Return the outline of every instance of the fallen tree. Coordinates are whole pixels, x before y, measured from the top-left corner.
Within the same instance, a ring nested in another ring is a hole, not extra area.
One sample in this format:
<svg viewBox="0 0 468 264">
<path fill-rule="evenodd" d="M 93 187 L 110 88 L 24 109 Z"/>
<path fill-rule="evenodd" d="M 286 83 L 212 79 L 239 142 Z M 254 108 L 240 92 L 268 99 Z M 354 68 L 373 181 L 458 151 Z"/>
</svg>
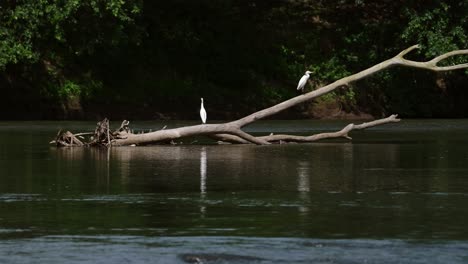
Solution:
<svg viewBox="0 0 468 264">
<path fill-rule="evenodd" d="M 388 117 L 357 125 L 349 124 L 340 131 L 307 136 L 285 135 L 254 136 L 243 131 L 242 128 L 256 121 L 276 114 L 287 109 L 318 97 L 339 88 L 346 88 L 352 83 L 391 67 L 400 66 L 416 68 L 439 72 L 468 68 L 468 62 L 449 66 L 438 66 L 437 64 L 450 57 L 458 55 L 468 55 L 468 50 L 457 50 L 443 54 L 425 62 L 412 61 L 404 58 L 404 56 L 420 46 L 414 45 L 404 50 L 395 56 L 360 72 L 340 79 L 332 83 L 312 91 L 295 97 L 237 120 L 218 124 L 204 124 L 168 129 L 162 129 L 157 131 L 139 134 L 132 133 L 129 127 L 129 121 L 124 120 L 119 128 L 114 131 L 110 130 L 109 120 L 105 119 L 98 123 L 94 133 L 84 133 L 74 134 L 68 131 L 64 133 L 59 132 L 56 138 L 51 143 L 60 146 L 103 146 L 107 147 L 114 146 L 155 144 L 172 142 L 177 139 L 196 136 L 207 136 L 220 142 L 240 144 L 253 144 L 264 145 L 274 143 L 303 142 L 311 142 L 328 138 L 336 138 L 343 137 L 351 140 L 348 134 L 351 131 L 400 121 L 395 114 Z M 78 137 L 89 134 L 93 134 L 85 144 Z"/>
</svg>

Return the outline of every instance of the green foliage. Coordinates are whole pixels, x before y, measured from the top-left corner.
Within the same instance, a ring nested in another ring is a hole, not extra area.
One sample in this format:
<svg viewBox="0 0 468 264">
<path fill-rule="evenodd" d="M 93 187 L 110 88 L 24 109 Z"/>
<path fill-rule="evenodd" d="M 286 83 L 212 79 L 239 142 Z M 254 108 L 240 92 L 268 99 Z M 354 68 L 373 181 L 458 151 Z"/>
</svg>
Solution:
<svg viewBox="0 0 468 264">
<path fill-rule="evenodd" d="M 60 57 L 79 55 L 85 53 L 92 53 L 97 47 L 117 45 L 123 40 L 128 37 L 124 31 L 125 27 L 135 22 L 133 17 L 140 12 L 140 3 L 133 1 L 112 0 L 108 1 L 100 0 L 83 1 L 79 0 L 56 1 L 48 0 L 22 0 L 18 1 L 3 1 L 0 11 L 0 69 L 4 69 L 7 64 L 32 63 L 44 58 L 52 59 Z"/>
<path fill-rule="evenodd" d="M 407 9 L 406 12 L 410 19 L 408 25 L 402 34 L 402 39 L 407 43 L 419 43 L 426 57 L 429 58 L 434 57 L 446 52 L 453 50 L 466 48 L 466 43 L 468 43 L 468 35 L 466 31 L 468 24 L 468 20 L 467 16 L 468 10 L 468 1 L 461 1 L 450 4 L 442 2 L 435 8 L 423 11 L 422 13 L 418 13 L 414 10 Z M 461 58 L 453 62 L 462 63 Z"/>
<path fill-rule="evenodd" d="M 59 96 L 63 98 L 67 98 L 73 96 L 80 96 L 81 92 L 80 86 L 74 82 L 69 80 L 66 80 L 63 85 L 58 88 L 58 92 Z"/>
<path fill-rule="evenodd" d="M 314 77 L 321 83 L 325 82 L 329 82 L 340 79 L 349 75 L 350 73 L 340 59 L 334 56 L 326 61 L 316 65 L 310 65 L 309 68 L 314 73 Z"/>
<path fill-rule="evenodd" d="M 96 80 L 85 75 L 85 77 L 79 80 L 72 80 L 66 79 L 61 82 L 47 82 L 45 87 L 41 88 L 41 95 L 45 98 L 53 99 L 59 101 L 65 101 L 70 98 L 77 97 L 81 98 L 85 100 L 89 100 L 96 96 L 102 88 L 102 82 Z"/>
<path fill-rule="evenodd" d="M 28 107 L 42 108 L 52 112 L 61 107 L 63 103 L 73 98 L 77 98 L 84 102 L 93 100 L 103 88 L 103 82 L 99 75 L 100 70 L 95 67 L 97 60 L 102 60 L 109 56 L 115 56 L 114 52 L 130 42 L 134 43 L 138 41 L 141 33 L 136 23 L 141 13 L 142 4 L 140 0 L 91 0 L 87 1 L 77 0 L 23 0 L 13 1 L 5 0 L 0 3 L 0 71 L 3 77 L 0 81 L 16 88 L 8 91 L 7 95 L 15 98 L 11 103 L 7 103 L 3 106 L 14 111 L 25 111 L 20 101 L 28 102 Z"/>
<path fill-rule="evenodd" d="M 120 104 L 133 108 L 152 108 L 159 112 L 197 112 L 199 97 L 204 97 L 210 111 L 246 113 L 274 104 L 297 95 L 296 83 L 307 69 L 313 72 L 310 80 L 314 87 L 322 86 L 393 56 L 406 47 L 418 43 L 422 45 L 421 53 L 408 55 L 426 59 L 450 50 L 466 48 L 468 1 L 413 1 L 403 5 L 398 1 L 280 1 L 198 0 L 148 1 L 136 0 L 5 0 L 0 3 L 0 86 L 9 88 L 8 97 L 29 100 L 61 101 L 78 96 L 86 104 Z M 321 100 L 338 101 L 349 110 L 364 109 L 378 115 L 390 112 L 404 113 L 410 116 L 433 116 L 437 113 L 451 113 L 444 105 L 459 87 L 466 86 L 466 74 L 453 73 L 444 93 L 436 87 L 434 75 L 406 69 L 402 71 L 392 70 L 324 96 Z M 449 60 L 448 64 L 464 62 L 466 58 L 459 57 Z"/>
</svg>

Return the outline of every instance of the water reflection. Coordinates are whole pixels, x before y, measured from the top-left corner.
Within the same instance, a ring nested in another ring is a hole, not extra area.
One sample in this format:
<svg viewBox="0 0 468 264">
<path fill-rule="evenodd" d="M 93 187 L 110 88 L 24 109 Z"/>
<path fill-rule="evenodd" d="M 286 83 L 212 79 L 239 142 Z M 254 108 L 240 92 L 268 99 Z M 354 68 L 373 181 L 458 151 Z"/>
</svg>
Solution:
<svg viewBox="0 0 468 264">
<path fill-rule="evenodd" d="M 395 263 L 408 264 L 412 263 L 451 264 L 465 264 L 468 257 L 468 243 L 464 241 L 410 241 L 394 239 L 317 239 L 269 237 L 221 236 L 129 236 L 107 235 L 94 236 L 76 235 L 61 235 L 25 239 L 0 241 L 0 252 L 7 252 L 0 255 L 0 263 L 69 263 L 73 264 L 108 263 L 159 263 L 170 264 L 193 263 L 346 263 Z"/>
<path fill-rule="evenodd" d="M 203 198 L 207 192 L 207 160 L 210 155 L 210 175 L 217 175 L 210 179 L 210 190 L 218 191 L 257 190 L 271 189 L 304 192 L 359 192 L 385 190 L 394 190 L 398 191 L 419 190 L 423 192 L 440 189 L 443 191 L 458 186 L 449 183 L 444 176 L 446 172 L 437 168 L 448 168 L 452 166 L 465 166 L 465 162 L 432 162 L 431 158 L 440 156 L 438 151 L 448 151 L 444 149 L 423 147 L 420 152 L 414 152 L 414 146 L 393 144 L 377 144 L 319 143 L 309 145 L 255 146 L 199 146 L 195 145 L 173 146 L 120 147 L 108 149 L 80 148 L 51 148 L 53 167 L 48 167 L 52 174 L 65 175 L 77 182 L 85 180 L 95 181 L 96 188 L 110 192 L 115 188 L 131 192 L 190 191 L 200 193 Z M 25 173 L 31 178 L 31 170 L 39 165 L 32 160 Z M 88 175 L 95 180 L 81 176 Z M 291 171 L 296 175 L 291 179 Z"/>
<path fill-rule="evenodd" d="M 206 182 L 207 164 L 207 160 L 206 147 L 202 147 L 201 149 L 200 156 L 200 192 L 202 195 L 203 198 L 206 193 Z"/>
<path fill-rule="evenodd" d="M 300 202 L 299 211 L 304 214 L 308 212 L 309 211 L 309 207 L 305 205 L 310 203 L 309 193 L 310 189 L 310 172 L 311 174 L 310 166 L 310 162 L 306 161 L 299 161 L 297 166 L 298 182 L 297 189 L 301 203 Z"/>
<path fill-rule="evenodd" d="M 50 181 L 47 187 L 48 191 L 61 193 L 64 192 L 81 192 L 75 188 L 87 183 L 93 182 L 93 185 L 89 187 L 89 191 L 98 190 L 104 193 L 109 193 L 112 179 L 112 166 L 111 149 L 101 148 L 50 148 L 51 159 L 54 163 L 54 167 L 48 167 L 47 170 L 36 170 L 35 176 L 45 181 Z M 124 165 L 120 171 L 121 175 L 125 175 L 125 168 Z M 56 175 L 57 179 L 52 179 L 47 175 Z M 83 177 L 83 175 L 92 175 L 93 178 Z"/>
<path fill-rule="evenodd" d="M 356 191 L 356 184 L 357 186 L 356 180 L 357 182 L 356 176 L 354 173 L 354 164 L 353 153 L 354 149 L 353 148 L 353 144 L 352 144 L 348 142 L 342 145 L 342 174 L 343 176 L 341 182 L 341 187 L 342 185 L 341 191 L 345 191 L 347 192 L 352 191 Z"/>
<path fill-rule="evenodd" d="M 297 191 L 300 192 L 309 192 L 310 190 L 310 182 L 309 178 L 310 174 L 310 165 L 308 161 L 300 161 L 299 160 L 297 169 L 298 177 L 298 182 Z"/>
<path fill-rule="evenodd" d="M 205 145 L 118 147 L 109 149 L 71 148 L 55 149 L 44 145 L 49 135 L 38 139 L 29 135 L 11 140 L 7 132 L 0 139 L 0 230 L 22 230 L 39 235 L 72 234 L 104 234 L 158 236 L 243 236 L 292 237 L 429 238 L 466 239 L 468 210 L 466 206 L 468 197 L 466 133 L 441 135 L 440 131 L 421 138 L 421 133 L 409 135 L 405 132 L 394 132 L 385 134 L 356 132 L 352 143 L 331 141 L 325 143 L 260 146 L 215 146 Z"/>
<path fill-rule="evenodd" d="M 201 147 L 200 156 L 200 199 L 201 197 L 200 209 L 201 217 L 204 218 L 206 213 L 206 207 L 204 204 L 204 200 L 206 196 L 206 187 L 207 167 L 207 158 L 206 147 L 202 146 L 204 147 Z"/>
</svg>

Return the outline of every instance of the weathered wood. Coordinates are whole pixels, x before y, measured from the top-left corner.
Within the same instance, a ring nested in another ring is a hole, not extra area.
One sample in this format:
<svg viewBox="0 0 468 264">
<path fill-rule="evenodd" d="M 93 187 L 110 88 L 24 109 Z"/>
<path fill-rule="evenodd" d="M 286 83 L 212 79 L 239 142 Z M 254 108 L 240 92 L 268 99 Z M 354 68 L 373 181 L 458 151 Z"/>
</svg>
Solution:
<svg viewBox="0 0 468 264">
<path fill-rule="evenodd" d="M 63 133 L 61 133 L 61 130 L 60 130 L 57 135 L 55 140 L 51 140 L 50 144 L 54 144 L 59 147 L 69 147 L 80 146 L 80 147 L 85 145 L 82 141 L 77 138 L 76 135 L 75 135 L 69 131 L 67 131 Z"/>
<path fill-rule="evenodd" d="M 276 135 L 272 135 L 260 137 L 264 140 L 270 142 L 312 142 L 325 139 L 332 138 L 341 138 L 352 139 L 348 134 L 353 130 L 360 130 L 389 123 L 401 121 L 397 117 L 397 115 L 391 115 L 389 117 L 372 121 L 370 122 L 363 123 L 359 125 L 350 124 L 343 128 L 342 130 L 334 132 L 322 133 L 309 136 L 282 135 L 280 134 Z"/>
<path fill-rule="evenodd" d="M 107 146 L 114 146 L 148 144 L 168 143 L 181 138 L 204 135 L 223 142 L 242 144 L 248 143 L 262 145 L 280 142 L 311 142 L 327 138 L 337 138 L 342 137 L 350 139 L 348 133 L 353 130 L 362 129 L 383 124 L 401 121 L 394 115 L 389 117 L 358 125 L 351 124 L 339 131 L 308 136 L 282 135 L 274 135 L 258 137 L 253 136 L 243 131 L 242 128 L 256 121 L 276 114 L 287 109 L 318 97 L 339 88 L 348 86 L 349 84 L 368 77 L 391 67 L 401 66 L 424 69 L 434 71 L 447 71 L 468 68 L 468 63 L 446 66 L 437 66 L 438 63 L 450 57 L 458 55 L 468 55 L 468 50 L 457 50 L 443 54 L 425 62 L 412 61 L 404 58 L 405 55 L 419 47 L 419 45 L 414 45 L 402 51 L 394 57 L 352 75 L 345 77 L 325 86 L 304 94 L 297 96 L 265 109 L 259 111 L 237 120 L 225 123 L 217 124 L 203 124 L 170 129 L 163 129 L 152 132 L 140 134 L 133 134 L 128 126 L 129 121 L 124 121 L 119 129 L 111 134 L 108 120 L 98 123 L 95 133 L 95 141 L 89 144 L 97 144 Z"/>
</svg>

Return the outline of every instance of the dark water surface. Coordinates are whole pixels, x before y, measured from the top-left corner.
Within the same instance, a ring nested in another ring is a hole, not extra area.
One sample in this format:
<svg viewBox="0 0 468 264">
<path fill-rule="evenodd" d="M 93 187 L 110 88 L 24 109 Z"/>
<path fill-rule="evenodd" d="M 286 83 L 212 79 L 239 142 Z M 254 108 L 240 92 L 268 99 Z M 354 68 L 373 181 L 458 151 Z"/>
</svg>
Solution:
<svg viewBox="0 0 468 264">
<path fill-rule="evenodd" d="M 0 122 L 0 263 L 468 263 L 468 120 L 404 120 L 400 123 L 352 133 L 353 141 L 335 140 L 312 144 L 294 144 L 267 146 L 252 146 L 210 145 L 203 139 L 189 139 L 186 145 L 172 146 L 117 147 L 112 149 L 66 148 L 58 149 L 47 144 L 62 127 L 76 132 L 94 130 L 94 122 Z M 314 133 L 339 129 L 347 123 L 336 121 L 265 121 L 247 128 L 251 133 Z M 133 128 L 137 130 L 159 129 L 166 124 L 154 122 L 133 122 Z M 173 122 L 169 127 L 187 124 Z"/>
</svg>

